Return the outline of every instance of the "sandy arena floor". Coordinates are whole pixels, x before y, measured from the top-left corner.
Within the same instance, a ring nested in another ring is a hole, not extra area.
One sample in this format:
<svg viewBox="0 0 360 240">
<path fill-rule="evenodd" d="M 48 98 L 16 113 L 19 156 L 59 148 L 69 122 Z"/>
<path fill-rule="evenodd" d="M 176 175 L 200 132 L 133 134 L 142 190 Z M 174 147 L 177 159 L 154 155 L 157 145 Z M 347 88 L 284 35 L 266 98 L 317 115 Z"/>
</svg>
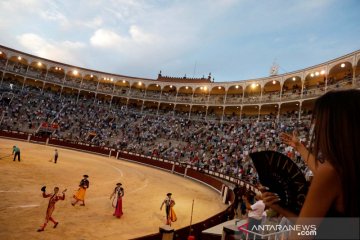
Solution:
<svg viewBox="0 0 360 240">
<path fill-rule="evenodd" d="M 48 161 L 53 157 L 54 147 L 11 140 L 0 139 L 0 239 L 75 239 L 79 240 L 92 239 L 128 239 L 158 232 L 159 227 L 165 223 L 165 210 L 160 211 L 160 206 L 167 192 L 172 192 L 176 204 L 174 208 L 179 220 L 172 225 L 176 229 L 189 225 L 192 199 L 195 199 L 193 222 L 199 222 L 225 209 L 226 205 L 222 204 L 219 194 L 213 190 L 201 184 L 183 177 L 149 167 L 105 157 L 64 149 L 59 149 L 59 159 L 57 164 Z M 35 231 L 43 224 L 48 202 L 48 199 L 42 198 L 40 189 L 42 185 L 47 185 L 47 190 L 51 191 L 54 186 L 59 186 L 61 191 L 67 187 L 66 201 L 58 201 L 52 217 L 60 223 L 55 230 L 51 221 L 43 233 Z M 113 210 L 109 197 L 117 182 L 121 182 L 125 190 L 125 195 L 123 199 L 123 210 L 124 214 L 120 220 L 112 216 Z M 71 205 L 72 196 L 84 174 L 89 174 L 90 187 L 86 194 L 85 207 Z M 21 148 L 21 162 L 13 162 L 10 155 L 14 144 Z"/>
</svg>

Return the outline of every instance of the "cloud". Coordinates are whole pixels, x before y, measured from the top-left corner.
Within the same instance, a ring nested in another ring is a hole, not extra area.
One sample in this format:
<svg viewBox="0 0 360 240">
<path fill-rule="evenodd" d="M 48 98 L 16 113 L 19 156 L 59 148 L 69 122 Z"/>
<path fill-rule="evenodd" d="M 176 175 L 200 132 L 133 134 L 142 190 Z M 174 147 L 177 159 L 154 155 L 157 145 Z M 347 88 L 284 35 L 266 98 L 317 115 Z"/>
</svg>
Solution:
<svg viewBox="0 0 360 240">
<path fill-rule="evenodd" d="M 25 33 L 17 37 L 17 40 L 21 47 L 26 49 L 24 50 L 35 55 L 45 58 L 62 62 L 81 66 L 84 60 L 80 52 L 85 49 L 86 46 L 87 45 L 81 42 L 61 41 L 57 41 L 45 39 L 36 34 L 32 33 Z"/>
<path fill-rule="evenodd" d="M 134 51 L 134 49 L 128 47 L 135 47 L 135 46 L 143 48 L 144 47 L 148 47 L 151 45 L 156 45 L 162 42 L 162 38 L 153 34 L 144 32 L 141 28 L 135 25 L 131 25 L 129 29 L 127 35 L 123 36 L 111 30 L 102 28 L 95 31 L 93 35 L 90 38 L 90 42 L 94 47 L 105 48 L 110 48 L 122 52 L 130 51 Z"/>
<path fill-rule="evenodd" d="M 101 28 L 101 29 L 96 30 L 90 39 L 90 43 L 95 47 L 106 48 L 116 48 L 126 41 L 126 39 L 114 32 L 110 30 Z"/>
</svg>

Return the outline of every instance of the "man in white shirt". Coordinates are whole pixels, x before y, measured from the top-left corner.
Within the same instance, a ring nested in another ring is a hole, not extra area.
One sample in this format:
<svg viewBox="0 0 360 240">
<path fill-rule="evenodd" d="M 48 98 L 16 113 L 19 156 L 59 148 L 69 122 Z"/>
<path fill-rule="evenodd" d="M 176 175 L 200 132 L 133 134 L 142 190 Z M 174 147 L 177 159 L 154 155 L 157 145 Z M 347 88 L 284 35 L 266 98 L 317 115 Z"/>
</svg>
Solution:
<svg viewBox="0 0 360 240">
<path fill-rule="evenodd" d="M 257 232 L 258 226 L 262 225 L 261 224 L 263 214 L 265 209 L 265 205 L 261 199 L 261 195 L 256 195 L 253 193 L 251 193 L 244 197 L 245 204 L 248 211 L 248 230 L 253 232 Z M 257 239 L 255 238 L 254 238 L 254 234 L 249 233 L 249 238 L 247 239 Z M 254 204 L 254 196 L 256 201 Z M 250 204 L 253 203 L 252 205 Z"/>
</svg>

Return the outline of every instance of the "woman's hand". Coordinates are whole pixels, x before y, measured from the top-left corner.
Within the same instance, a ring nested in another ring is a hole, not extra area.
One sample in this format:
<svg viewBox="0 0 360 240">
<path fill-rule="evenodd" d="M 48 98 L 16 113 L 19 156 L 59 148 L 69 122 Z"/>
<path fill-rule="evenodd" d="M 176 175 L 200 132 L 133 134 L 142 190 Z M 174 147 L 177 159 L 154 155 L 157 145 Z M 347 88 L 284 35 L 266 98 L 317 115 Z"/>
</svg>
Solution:
<svg viewBox="0 0 360 240">
<path fill-rule="evenodd" d="M 67 190 L 68 189 L 65 189 L 61 192 L 64 194 Z"/>
<path fill-rule="evenodd" d="M 262 199 L 264 203 L 267 207 L 271 208 L 275 207 L 273 206 L 278 204 L 275 203 L 277 203 L 281 200 L 277 194 L 275 193 L 269 192 L 265 192 L 263 193 L 262 194 L 262 198 L 264 199 Z"/>
<path fill-rule="evenodd" d="M 280 140 L 284 143 L 296 149 L 301 144 L 299 140 L 297 132 L 294 130 L 292 134 L 284 133 L 280 133 Z"/>
</svg>

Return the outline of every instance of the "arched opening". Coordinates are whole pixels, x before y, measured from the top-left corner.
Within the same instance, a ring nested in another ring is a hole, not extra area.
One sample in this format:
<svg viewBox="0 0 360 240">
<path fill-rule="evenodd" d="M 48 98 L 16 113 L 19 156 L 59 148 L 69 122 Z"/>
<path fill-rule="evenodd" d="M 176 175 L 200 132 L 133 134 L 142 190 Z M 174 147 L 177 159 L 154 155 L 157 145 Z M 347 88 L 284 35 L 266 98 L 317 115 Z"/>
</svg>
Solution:
<svg viewBox="0 0 360 240">
<path fill-rule="evenodd" d="M 109 108 L 111 100 L 111 95 L 101 94 L 102 93 L 98 94 L 100 93 L 96 94 L 96 104 L 102 107 L 103 108 Z"/>
<path fill-rule="evenodd" d="M 143 106 L 142 113 L 142 114 L 147 115 L 155 115 L 157 114 L 157 110 L 159 105 L 159 102 L 153 101 L 145 101 Z"/>
<path fill-rule="evenodd" d="M 325 70 L 317 70 L 307 74 L 306 78 L 305 76 L 303 92 L 304 97 L 312 97 L 323 94 L 325 90 L 325 86 L 326 76 Z"/>
<path fill-rule="evenodd" d="M 316 99 L 312 99 L 310 100 L 306 100 L 302 102 L 301 110 L 302 108 L 301 115 L 301 121 L 310 121 L 312 116 L 313 110 L 315 103 Z"/>
<path fill-rule="evenodd" d="M 175 101 L 177 92 L 177 88 L 175 86 L 171 85 L 166 85 L 168 86 L 164 86 L 162 91 L 161 100 L 162 101 L 176 102 Z"/>
<path fill-rule="evenodd" d="M 261 87 L 259 83 L 253 83 L 246 86 L 245 90 L 243 103 L 254 103 L 259 101 L 261 94 Z"/>
<path fill-rule="evenodd" d="M 190 106 L 191 105 L 185 104 L 177 104 L 175 107 L 175 116 L 180 118 L 187 119 L 189 118 Z"/>
<path fill-rule="evenodd" d="M 113 93 L 114 87 L 114 79 L 111 77 L 103 77 L 98 80 L 99 81 L 97 91 L 99 92 L 106 93 L 110 94 Z"/>
<path fill-rule="evenodd" d="M 47 70 L 47 66 L 41 62 L 39 61 L 35 61 L 37 62 L 32 62 L 29 66 L 27 73 L 28 76 L 31 76 L 38 79 L 45 79 L 46 74 Z"/>
<path fill-rule="evenodd" d="M 221 106 L 210 106 L 209 105 L 207 114 L 206 119 L 210 121 L 213 120 L 218 121 L 222 120 L 223 111 L 223 107 Z"/>
<path fill-rule="evenodd" d="M 55 66 L 53 66 L 48 69 L 48 72 L 46 80 L 58 83 L 63 84 L 64 79 L 65 75 L 65 70 L 63 68 Z"/>
<path fill-rule="evenodd" d="M 221 86 L 216 86 L 212 88 L 210 92 L 209 99 L 208 103 L 211 104 L 224 104 L 225 90 L 225 88 Z"/>
<path fill-rule="evenodd" d="M 22 88 L 24 84 L 24 77 L 10 73 L 5 73 L 3 78 L 2 85 L 1 84 L 2 89 L 10 91 L 20 91 Z"/>
<path fill-rule="evenodd" d="M 80 71 L 73 69 L 75 70 L 68 71 L 65 78 L 64 85 L 71 87 L 80 88 L 80 86 L 82 79 L 82 75 L 78 72 Z M 92 90 L 96 90 L 96 86 L 95 89 L 92 84 L 89 82 L 92 82 L 92 79 L 88 78 L 89 79 L 84 79 L 82 84 L 81 87 L 85 89 Z"/>
<path fill-rule="evenodd" d="M 299 102 L 288 102 L 290 103 L 285 103 L 281 104 L 279 120 L 286 122 L 297 122 L 299 119 L 299 111 L 300 107 L 299 106 Z"/>
<path fill-rule="evenodd" d="M 29 78 L 28 77 L 25 81 L 25 84 L 24 89 L 33 91 L 42 91 L 44 84 L 44 82 L 40 80 Z"/>
<path fill-rule="evenodd" d="M 61 86 L 56 84 L 50 83 L 45 83 L 44 88 L 45 91 L 53 92 L 59 94 L 60 94 L 61 90 Z"/>
<path fill-rule="evenodd" d="M 227 106 L 226 108 L 225 106 L 224 117 L 224 121 L 226 121 L 235 122 L 240 120 L 240 110 L 241 110 L 240 106 Z"/>
<path fill-rule="evenodd" d="M 71 72 L 67 74 L 66 78 L 67 80 L 69 76 L 74 77 L 74 73 L 75 74 L 75 78 L 72 79 L 72 83 L 74 87 L 80 86 L 80 82 L 81 84 L 81 88 L 93 91 L 97 91 L 98 81 L 99 80 L 97 76 L 90 74 L 85 75 L 83 79 L 81 81 L 81 77 L 79 73 L 77 75 L 73 70 L 71 74 Z"/>
<path fill-rule="evenodd" d="M 280 96 L 281 88 L 280 81 L 276 80 L 271 80 L 273 81 L 268 82 L 264 85 L 263 90 L 262 102 L 271 102 L 278 101 L 280 100 Z"/>
<path fill-rule="evenodd" d="M 129 99 L 128 102 L 127 107 L 129 111 L 133 112 L 140 113 L 142 108 L 143 102 L 143 100 L 137 99 Z"/>
<path fill-rule="evenodd" d="M 172 116 L 174 112 L 173 113 L 174 105 L 175 104 L 169 103 L 161 103 L 160 105 L 158 114 L 161 115 L 168 116 Z"/>
<path fill-rule="evenodd" d="M 192 105 L 191 110 L 191 115 L 190 115 L 192 120 L 205 120 L 206 112 L 206 106 L 202 105 Z"/>
<path fill-rule="evenodd" d="M 118 97 L 114 96 L 111 103 L 112 103 L 112 107 L 115 109 L 119 110 L 123 110 L 123 111 L 127 110 L 127 99 L 122 97 Z"/>
<path fill-rule="evenodd" d="M 242 103 L 243 93 L 243 87 L 239 85 L 235 85 L 230 87 L 229 88 L 227 92 L 226 103 L 233 103 L 240 104 Z"/>
<path fill-rule="evenodd" d="M 120 80 L 116 81 L 114 88 L 114 94 L 122 96 L 127 96 L 129 94 L 130 84 L 128 81 L 124 80 Z"/>
<path fill-rule="evenodd" d="M 79 90 L 75 88 L 67 87 L 63 87 L 62 92 L 61 90 L 61 95 L 63 95 L 67 97 L 68 98 L 72 98 L 73 101 L 76 102 L 79 94 Z"/>
<path fill-rule="evenodd" d="M 342 62 L 332 67 L 329 72 L 328 76 L 327 89 L 329 90 L 341 88 L 343 89 L 352 87 L 352 64 L 348 62 Z"/>
<path fill-rule="evenodd" d="M 157 84 L 151 84 L 147 87 L 146 94 L 146 98 L 148 99 L 152 99 L 159 100 L 160 98 L 161 90 L 161 86 Z"/>
<path fill-rule="evenodd" d="M 355 73 L 356 85 L 359 86 L 360 86 L 360 59 L 359 59 L 356 65 L 355 69 Z"/>
<path fill-rule="evenodd" d="M 242 121 L 248 122 L 250 121 L 254 121 L 258 120 L 259 112 L 259 106 L 255 105 L 248 105 L 243 107 L 241 117 Z"/>
<path fill-rule="evenodd" d="M 282 100 L 287 99 L 291 99 L 300 98 L 301 96 L 302 85 L 301 78 L 298 76 L 291 76 L 284 81 L 282 92 Z"/>
<path fill-rule="evenodd" d="M 193 103 L 201 103 L 203 104 L 207 102 L 209 93 L 209 90 L 207 86 L 203 86 L 195 89 L 193 97 Z"/>
<path fill-rule="evenodd" d="M 0 69 L 5 68 L 6 63 L 7 61 L 7 57 L 6 53 L 5 53 L 1 51 L 0 52 Z"/>
<path fill-rule="evenodd" d="M 272 121 L 276 120 L 278 113 L 278 108 L 279 110 L 278 104 L 264 104 L 266 105 L 262 105 L 260 111 L 260 121 Z"/>
<path fill-rule="evenodd" d="M 8 63 L 6 69 L 6 70 L 10 71 L 14 73 L 25 74 L 27 70 L 28 66 L 28 61 L 24 58 L 21 56 L 13 56 L 8 59 Z"/>
<path fill-rule="evenodd" d="M 180 87 L 178 93 L 177 98 L 177 102 L 187 103 L 191 103 L 192 102 L 193 88 L 188 86 L 182 86 L 184 87 Z"/>
<path fill-rule="evenodd" d="M 93 102 L 95 102 L 95 93 L 90 91 L 85 91 L 81 90 L 79 96 L 78 103 L 80 104 L 84 104 L 84 106 L 90 108 Z M 89 101 L 89 100 L 93 100 L 94 101 Z"/>
<path fill-rule="evenodd" d="M 140 81 L 136 82 L 134 82 L 131 86 L 130 95 L 131 97 L 135 97 L 143 99 L 145 95 L 145 93 L 146 87 L 144 83 Z"/>
</svg>

